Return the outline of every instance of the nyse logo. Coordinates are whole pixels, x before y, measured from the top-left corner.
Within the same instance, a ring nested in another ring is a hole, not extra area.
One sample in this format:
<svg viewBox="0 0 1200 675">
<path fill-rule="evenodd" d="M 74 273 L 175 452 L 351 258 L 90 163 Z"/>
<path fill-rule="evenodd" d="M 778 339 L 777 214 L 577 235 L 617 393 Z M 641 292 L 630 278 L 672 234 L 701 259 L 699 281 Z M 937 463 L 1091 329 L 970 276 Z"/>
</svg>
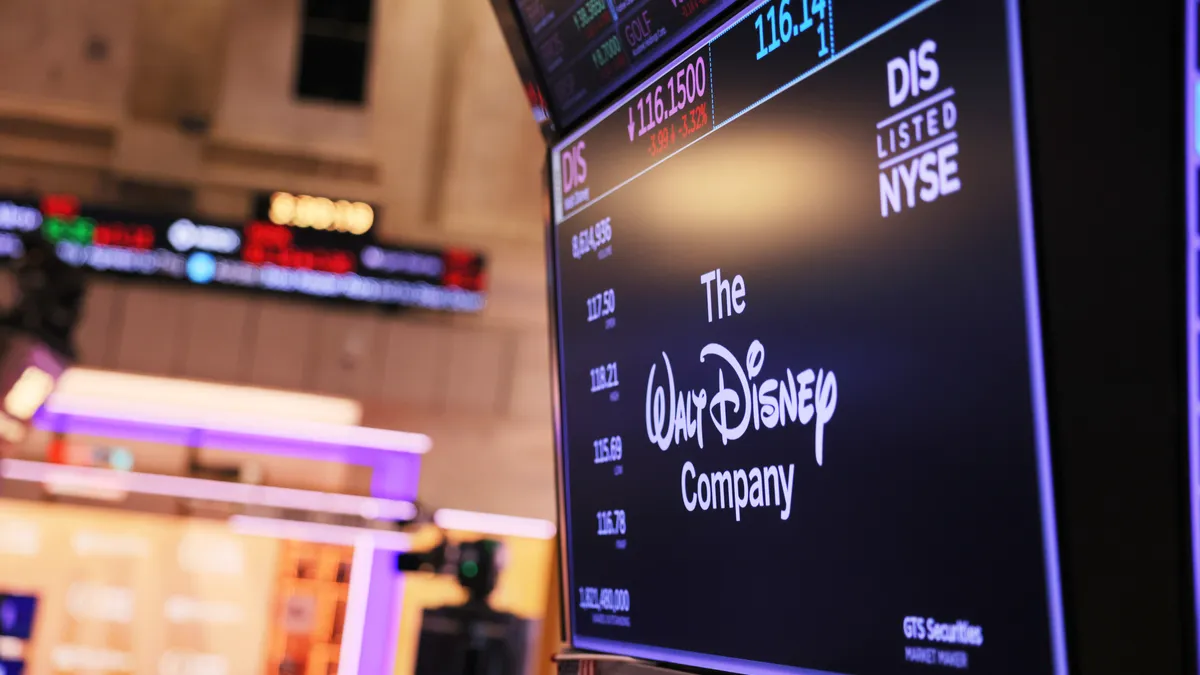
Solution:
<svg viewBox="0 0 1200 675">
<path fill-rule="evenodd" d="M 951 86 L 938 90 L 943 75 L 936 56 L 938 48 L 936 41 L 926 39 L 918 47 L 909 50 L 907 56 L 897 56 L 886 63 L 888 106 L 893 109 L 915 100 L 908 107 L 893 113 L 877 124 L 877 156 L 879 163 L 880 208 L 882 217 L 918 206 L 918 201 L 929 204 L 962 188 L 958 170 L 958 110 L 954 101 L 955 91 Z"/>
</svg>

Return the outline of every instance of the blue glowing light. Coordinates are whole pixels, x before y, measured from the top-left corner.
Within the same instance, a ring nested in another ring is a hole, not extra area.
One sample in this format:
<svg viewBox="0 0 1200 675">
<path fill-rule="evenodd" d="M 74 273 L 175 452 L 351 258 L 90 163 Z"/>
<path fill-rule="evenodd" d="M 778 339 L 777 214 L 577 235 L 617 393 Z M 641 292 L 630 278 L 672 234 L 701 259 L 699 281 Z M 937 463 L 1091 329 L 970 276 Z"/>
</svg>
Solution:
<svg viewBox="0 0 1200 675">
<path fill-rule="evenodd" d="M 109 463 L 112 469 L 120 471 L 129 471 L 133 470 L 134 460 L 133 454 L 126 448 L 119 447 L 110 449 L 109 459 Z"/>
<path fill-rule="evenodd" d="M 210 282 L 214 279 L 216 270 L 216 263 L 215 259 L 211 254 L 203 252 L 194 252 L 188 258 L 186 266 L 187 275 L 190 281 L 197 284 L 206 284 Z"/>
</svg>

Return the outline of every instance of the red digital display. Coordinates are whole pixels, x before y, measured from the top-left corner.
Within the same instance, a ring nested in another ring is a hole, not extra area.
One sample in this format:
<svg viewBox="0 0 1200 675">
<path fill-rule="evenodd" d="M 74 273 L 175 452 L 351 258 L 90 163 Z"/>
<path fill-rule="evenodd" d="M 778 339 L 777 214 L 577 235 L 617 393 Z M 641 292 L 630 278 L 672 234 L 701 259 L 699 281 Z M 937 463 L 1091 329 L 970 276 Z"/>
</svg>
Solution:
<svg viewBox="0 0 1200 675">
<path fill-rule="evenodd" d="M 20 258 L 24 250 L 19 234 L 35 231 L 54 245 L 57 256 L 70 265 L 108 274 L 169 279 L 193 284 L 243 288 L 384 306 L 407 306 L 441 311 L 478 312 L 485 306 L 484 257 L 476 251 L 392 247 L 377 242 L 371 229 L 377 210 L 362 202 L 339 201 L 275 192 L 260 204 L 264 213 L 247 222 L 219 224 L 188 216 L 132 214 L 123 210 L 81 204 L 75 196 L 51 195 L 35 200 L 0 200 L 11 226 L 0 229 L 0 259 Z M 269 221 L 270 213 L 282 223 Z"/>
<path fill-rule="evenodd" d="M 659 129 L 651 134 L 647 150 L 651 157 L 657 157 L 681 144 L 695 134 L 709 130 L 708 102 L 701 102 L 690 109 L 682 112 L 667 126 Z"/>
<path fill-rule="evenodd" d="M 79 215 L 79 201 L 77 197 L 70 195 L 47 195 L 42 199 L 41 206 L 41 210 L 45 217 L 69 217 Z"/>
<path fill-rule="evenodd" d="M 290 269 L 300 269 L 343 274 L 356 271 L 356 256 L 350 251 L 312 248 L 308 249 L 295 247 L 293 232 L 289 227 L 260 222 L 255 222 L 246 226 L 242 255 L 243 261 L 257 265 L 268 264 Z"/>
<path fill-rule="evenodd" d="M 482 258 L 475 252 L 459 249 L 449 249 L 443 255 L 445 266 L 442 279 L 443 285 L 473 291 L 481 291 L 485 289 L 485 276 L 482 269 Z"/>
<path fill-rule="evenodd" d="M 153 228 L 148 225 L 144 225 L 120 223 L 96 223 L 93 228 L 92 239 L 92 244 L 96 246 L 111 246 L 143 250 L 150 250 L 154 248 L 155 242 L 155 234 Z"/>
</svg>

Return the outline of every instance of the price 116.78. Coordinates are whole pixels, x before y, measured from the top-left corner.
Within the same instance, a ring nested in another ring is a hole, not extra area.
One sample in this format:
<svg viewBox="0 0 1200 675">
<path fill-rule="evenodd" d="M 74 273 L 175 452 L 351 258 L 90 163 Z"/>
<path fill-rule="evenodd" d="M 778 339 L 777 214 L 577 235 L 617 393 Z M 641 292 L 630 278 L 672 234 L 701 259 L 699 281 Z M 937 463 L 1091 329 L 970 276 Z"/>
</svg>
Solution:
<svg viewBox="0 0 1200 675">
<path fill-rule="evenodd" d="M 597 528 L 597 535 L 602 536 L 623 535 L 626 533 L 627 525 L 626 512 L 621 509 L 600 511 L 596 514 L 598 523 Z"/>
<path fill-rule="evenodd" d="M 796 0 L 796 5 L 800 10 L 801 19 L 797 22 L 792 13 L 792 0 L 780 0 L 766 4 L 759 13 L 754 22 L 758 37 L 758 49 L 755 59 L 760 60 L 814 27 L 819 37 L 818 57 L 824 57 L 830 53 L 830 40 L 827 3 L 833 0 Z"/>
</svg>

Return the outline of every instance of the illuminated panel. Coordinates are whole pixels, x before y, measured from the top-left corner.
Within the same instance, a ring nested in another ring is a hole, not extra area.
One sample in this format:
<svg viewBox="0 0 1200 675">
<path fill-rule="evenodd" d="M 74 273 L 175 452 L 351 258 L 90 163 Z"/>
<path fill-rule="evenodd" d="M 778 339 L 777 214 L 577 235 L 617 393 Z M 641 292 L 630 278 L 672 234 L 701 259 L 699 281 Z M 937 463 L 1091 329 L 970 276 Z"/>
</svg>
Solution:
<svg viewBox="0 0 1200 675">
<path fill-rule="evenodd" d="M 1 340 L 4 356 L 0 363 L 0 390 L 3 394 L 3 400 L 0 406 L 0 439 L 11 442 L 18 442 L 25 437 L 26 424 L 47 399 L 66 367 L 64 358 L 41 342 L 22 334 L 8 334 Z"/>
<path fill-rule="evenodd" d="M 557 530 L 555 524 L 544 520 L 478 512 L 474 512 L 451 509 L 438 509 L 433 516 L 435 524 L 444 529 L 475 532 L 487 535 L 525 537 L 537 539 L 553 539 Z"/>
<path fill-rule="evenodd" d="M 322 231 L 334 231 L 360 235 L 369 231 L 375 222 L 375 208 L 363 202 L 295 194 L 283 191 L 260 196 L 259 218 L 265 218 L 274 224 L 300 228 L 310 228 Z"/>
<path fill-rule="evenodd" d="M 141 415 L 156 414 L 165 419 L 186 416 L 190 423 L 205 419 L 259 423 L 268 420 L 286 423 L 297 421 L 342 426 L 356 426 L 362 421 L 362 404 L 353 399 L 323 395 L 128 373 L 73 367 L 62 374 L 55 388 L 50 405 L 52 409 L 77 411 L 87 414 L 108 414 L 135 413 Z"/>
<path fill-rule="evenodd" d="M 53 390 L 55 379 L 52 375 L 33 365 L 26 367 L 15 383 L 11 387 L 5 397 L 3 403 L 5 412 L 21 420 L 29 420 L 37 410 L 45 401 Z"/>
<path fill-rule="evenodd" d="M 479 312 L 486 304 L 485 258 L 477 251 L 389 247 L 376 242 L 372 230 L 378 216 L 377 209 L 365 203 L 278 192 L 263 197 L 258 218 L 242 224 L 210 223 L 192 217 L 144 215 L 80 204 L 74 196 L 49 195 L 39 201 L 0 198 L 0 260 L 19 258 L 25 253 L 21 235 L 39 229 L 43 237 L 56 245 L 57 255 L 68 264 L 111 275 L 169 280 L 196 285 L 211 285 L 335 300 L 349 303 L 409 307 L 452 312 Z"/>
</svg>

